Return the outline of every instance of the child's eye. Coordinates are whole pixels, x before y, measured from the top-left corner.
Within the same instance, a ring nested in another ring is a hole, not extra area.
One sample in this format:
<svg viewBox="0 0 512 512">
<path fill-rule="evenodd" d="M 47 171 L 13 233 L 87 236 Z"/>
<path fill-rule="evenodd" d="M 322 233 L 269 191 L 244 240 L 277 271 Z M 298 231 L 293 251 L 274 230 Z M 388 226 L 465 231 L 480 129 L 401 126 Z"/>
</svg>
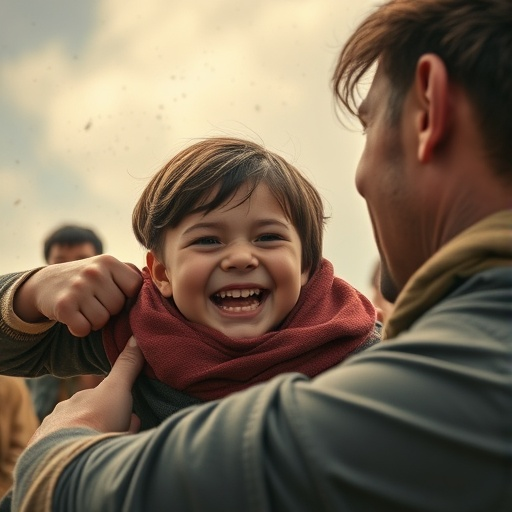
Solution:
<svg viewBox="0 0 512 512">
<path fill-rule="evenodd" d="M 211 245 L 218 244 L 220 243 L 218 239 L 214 237 L 202 237 L 193 241 L 193 245 Z"/>
<path fill-rule="evenodd" d="M 279 235 L 275 234 L 267 233 L 269 234 L 264 234 L 259 236 L 257 239 L 257 241 L 266 242 L 270 241 L 283 240 L 283 237 Z"/>
</svg>

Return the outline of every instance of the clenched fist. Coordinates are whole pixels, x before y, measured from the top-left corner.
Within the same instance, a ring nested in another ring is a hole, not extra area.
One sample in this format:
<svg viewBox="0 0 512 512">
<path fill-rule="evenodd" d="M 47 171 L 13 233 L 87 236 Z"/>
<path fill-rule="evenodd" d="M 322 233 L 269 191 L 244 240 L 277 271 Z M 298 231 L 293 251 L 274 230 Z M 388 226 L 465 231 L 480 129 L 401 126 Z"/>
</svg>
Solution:
<svg viewBox="0 0 512 512">
<path fill-rule="evenodd" d="M 46 319 L 55 320 L 67 325 L 72 334 L 80 337 L 88 335 L 91 331 L 99 329 L 105 325 L 111 316 L 120 312 L 128 299 L 136 296 L 142 284 L 142 277 L 136 267 L 122 262 L 109 255 L 99 255 L 94 257 L 66 263 L 50 265 L 39 270 L 30 276 L 18 289 L 14 297 L 14 311 L 24 322 L 40 322 Z"/>
</svg>

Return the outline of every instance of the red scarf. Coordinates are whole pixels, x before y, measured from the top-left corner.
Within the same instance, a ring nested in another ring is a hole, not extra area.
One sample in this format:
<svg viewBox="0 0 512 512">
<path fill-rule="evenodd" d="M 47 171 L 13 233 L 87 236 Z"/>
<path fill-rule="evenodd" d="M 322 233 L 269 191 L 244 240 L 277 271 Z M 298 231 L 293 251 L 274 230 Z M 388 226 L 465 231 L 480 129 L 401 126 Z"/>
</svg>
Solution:
<svg viewBox="0 0 512 512">
<path fill-rule="evenodd" d="M 146 360 L 145 373 L 180 391 L 203 400 L 217 399 L 284 372 L 300 372 L 311 377 L 337 364 L 353 351 L 361 347 L 372 335 L 375 322 L 375 311 L 370 301 L 342 279 L 334 277 L 332 264 L 324 258 L 320 267 L 302 289 L 298 302 L 278 330 L 266 333 L 258 337 L 246 339 L 232 339 L 214 329 L 186 320 L 171 300 L 164 298 L 153 284 L 147 269 L 142 272 L 144 282 L 135 304 L 129 312 L 114 317 L 103 330 L 103 341 L 107 355 L 111 363 L 115 361 L 133 332 Z"/>
</svg>

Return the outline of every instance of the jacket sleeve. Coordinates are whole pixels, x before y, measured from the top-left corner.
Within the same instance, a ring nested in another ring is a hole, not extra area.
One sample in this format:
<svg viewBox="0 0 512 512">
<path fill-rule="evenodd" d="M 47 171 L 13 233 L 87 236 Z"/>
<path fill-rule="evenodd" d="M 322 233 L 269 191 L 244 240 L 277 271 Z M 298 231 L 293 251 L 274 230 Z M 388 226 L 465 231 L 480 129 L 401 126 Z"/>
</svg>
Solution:
<svg viewBox="0 0 512 512">
<path fill-rule="evenodd" d="M 109 372 L 110 364 L 106 356 L 103 346 L 101 331 L 92 332 L 88 337 L 79 338 L 72 335 L 64 324 L 51 321 L 33 324 L 24 322 L 15 315 L 12 304 L 14 293 L 18 286 L 35 271 L 16 273 L 0 276 L 0 351 L 2 355 L 0 359 L 0 374 L 34 377 L 50 373 L 60 377 L 68 377 L 82 373 L 99 374 Z"/>
<path fill-rule="evenodd" d="M 512 464 L 511 431 L 503 428 L 506 417 L 510 428 L 510 372 L 503 363 L 503 345 L 480 342 L 469 346 L 459 340 L 439 344 L 415 339 L 378 345 L 310 381 L 299 374 L 286 374 L 217 402 L 212 402 L 176 413 L 157 428 L 135 435 L 104 438 L 90 431 L 66 430 L 35 443 L 22 457 L 16 471 L 15 501 L 19 508 L 30 491 L 34 472 L 50 483 L 38 489 L 51 504 L 51 510 L 95 511 L 138 510 L 221 511 L 370 511 L 509 511 L 512 497 L 510 478 Z M 52 472 L 47 463 L 49 458 L 59 467 Z"/>
</svg>

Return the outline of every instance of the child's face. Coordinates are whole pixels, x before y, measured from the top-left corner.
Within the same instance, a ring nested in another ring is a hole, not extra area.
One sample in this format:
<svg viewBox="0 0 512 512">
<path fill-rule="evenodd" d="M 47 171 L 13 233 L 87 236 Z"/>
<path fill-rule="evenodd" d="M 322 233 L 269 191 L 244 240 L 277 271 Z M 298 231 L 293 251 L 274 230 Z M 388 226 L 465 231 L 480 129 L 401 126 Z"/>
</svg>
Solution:
<svg viewBox="0 0 512 512">
<path fill-rule="evenodd" d="M 165 237 L 164 260 L 161 264 L 152 254 L 148 254 L 148 266 L 155 282 L 164 296 L 172 296 L 179 310 L 187 319 L 213 328 L 233 338 L 246 338 L 259 336 L 275 328 L 291 310 L 297 302 L 301 288 L 308 280 L 308 269 L 301 271 L 301 242 L 298 233 L 266 185 L 260 184 L 254 191 L 250 199 L 233 208 L 246 195 L 247 189 L 243 186 L 229 203 L 205 215 L 201 213 L 189 215 L 176 227 L 168 230 Z"/>
</svg>

